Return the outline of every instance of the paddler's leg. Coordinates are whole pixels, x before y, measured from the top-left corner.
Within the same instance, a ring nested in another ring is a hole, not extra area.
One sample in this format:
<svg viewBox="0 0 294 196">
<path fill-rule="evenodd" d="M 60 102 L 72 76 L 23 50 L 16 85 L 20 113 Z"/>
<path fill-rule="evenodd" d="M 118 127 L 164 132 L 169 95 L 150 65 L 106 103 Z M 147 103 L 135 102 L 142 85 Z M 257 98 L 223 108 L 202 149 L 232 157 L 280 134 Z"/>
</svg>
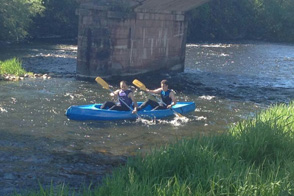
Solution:
<svg viewBox="0 0 294 196">
<path fill-rule="evenodd" d="M 151 110 L 153 111 L 154 110 L 158 110 L 167 109 L 167 107 L 163 105 L 163 106 L 158 105 L 158 106 L 155 107 Z"/>
<path fill-rule="evenodd" d="M 115 106 L 115 103 L 110 101 L 108 101 L 104 103 L 100 108 L 101 109 L 109 109 L 114 106 Z"/>
<path fill-rule="evenodd" d="M 124 111 L 129 111 L 131 110 L 127 107 L 125 106 L 115 105 L 111 107 L 110 110 Z"/>
<path fill-rule="evenodd" d="M 157 102 L 150 99 L 148 99 L 148 100 L 141 104 L 138 108 L 138 110 L 142 110 L 143 109 L 149 105 L 153 108 L 157 107 L 159 104 Z"/>
</svg>

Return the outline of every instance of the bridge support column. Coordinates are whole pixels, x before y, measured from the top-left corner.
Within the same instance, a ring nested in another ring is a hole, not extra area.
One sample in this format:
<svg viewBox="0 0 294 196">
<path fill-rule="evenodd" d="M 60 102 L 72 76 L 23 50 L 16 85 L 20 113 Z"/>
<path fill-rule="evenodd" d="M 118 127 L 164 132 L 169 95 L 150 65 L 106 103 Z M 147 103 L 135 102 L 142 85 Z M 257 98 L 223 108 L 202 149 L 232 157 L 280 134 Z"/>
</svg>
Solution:
<svg viewBox="0 0 294 196">
<path fill-rule="evenodd" d="M 187 26 L 185 18 L 184 12 L 163 11 L 157 12 L 143 9 L 139 9 L 124 11 L 113 11 L 111 7 L 98 5 L 92 2 L 82 3 L 78 11 L 79 19 L 78 49 L 77 68 L 77 75 L 81 77 L 94 77 L 98 76 L 107 77 L 117 75 L 123 76 L 140 74 L 149 72 L 162 70 L 173 71 L 183 71 L 184 67 Z"/>
</svg>

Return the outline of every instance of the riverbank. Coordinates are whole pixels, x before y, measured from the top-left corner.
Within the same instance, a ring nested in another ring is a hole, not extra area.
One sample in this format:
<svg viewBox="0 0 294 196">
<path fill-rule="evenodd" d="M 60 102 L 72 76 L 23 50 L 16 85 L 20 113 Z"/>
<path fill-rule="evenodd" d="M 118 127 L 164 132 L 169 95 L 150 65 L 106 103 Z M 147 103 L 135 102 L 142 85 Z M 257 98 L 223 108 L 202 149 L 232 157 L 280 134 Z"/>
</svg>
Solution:
<svg viewBox="0 0 294 196">
<path fill-rule="evenodd" d="M 12 81 L 16 81 L 23 80 L 26 78 L 36 78 L 40 77 L 44 79 L 49 79 L 52 77 L 47 74 L 37 74 L 30 72 L 28 72 L 23 68 L 22 63 L 19 59 L 15 58 L 13 58 L 2 62 L 1 60 L 0 63 L 0 82 L 1 80 Z"/>
<path fill-rule="evenodd" d="M 0 80 L 11 81 L 16 81 L 23 80 L 26 78 L 36 78 L 49 79 L 53 77 L 58 78 L 64 77 L 67 78 L 75 77 L 75 68 L 72 68 L 76 65 L 69 63 L 69 59 L 60 59 L 52 54 L 47 54 L 43 55 L 42 53 L 37 56 L 31 57 L 25 57 L 21 60 L 15 57 L 4 61 L 0 61 Z M 52 58 L 54 59 L 53 61 L 48 59 Z M 45 58 L 42 56 L 49 57 L 51 58 Z"/>
<path fill-rule="evenodd" d="M 294 109 L 294 101 L 288 105 L 284 104 L 276 105 L 262 112 L 251 119 L 245 120 L 231 127 L 228 132 L 207 136 L 197 137 L 187 140 L 181 140 L 173 144 L 168 145 L 159 149 L 154 149 L 151 153 L 130 158 L 125 166 L 121 166 L 114 170 L 111 176 L 106 177 L 102 186 L 94 188 L 81 188 L 82 195 L 148 195 L 152 196 L 157 195 L 241 195 L 262 195 L 266 196 L 270 195 L 293 194 L 294 186 L 293 180 L 294 172 L 293 168 L 294 156 L 294 140 L 293 136 L 294 124 L 294 116 L 291 114 Z M 37 195 L 45 194 L 52 195 L 68 195 L 73 192 L 67 187 L 62 186 L 45 190 L 42 189 Z"/>
<path fill-rule="evenodd" d="M 16 58 L 21 62 L 22 69 L 26 72 L 32 73 L 34 74 L 28 75 L 34 78 L 42 78 L 46 79 L 53 78 L 72 78 L 76 76 L 76 65 L 77 47 L 72 41 L 68 43 L 61 40 L 57 43 L 53 42 L 55 40 L 44 40 L 37 42 L 32 43 L 14 44 L 9 44 L 2 48 L 0 48 L 0 61 L 4 62 Z M 2 80 L 22 80 L 27 77 L 18 77 L 14 74 L 2 74 Z"/>
<path fill-rule="evenodd" d="M 24 77 L 28 77 L 33 74 L 30 74 L 23 69 L 22 64 L 20 60 L 16 58 L 15 58 L 4 61 L 5 62 L 0 61 L 0 80 L 18 80 L 26 78 Z"/>
<path fill-rule="evenodd" d="M 199 137 L 189 140 L 182 140 L 177 143 L 152 152 L 152 153 L 144 157 L 137 157 L 129 161 L 126 166 L 118 169 L 114 172 L 112 177 L 108 177 L 105 181 L 102 187 L 97 189 L 95 195 L 188 195 L 270 195 L 274 196 L 286 193 L 292 195 L 294 186 L 293 181 L 294 141 L 293 137 L 294 119 L 292 112 L 294 109 L 294 102 L 289 105 L 279 105 L 262 112 L 254 118 L 239 123 L 223 134 L 206 137 Z"/>
</svg>

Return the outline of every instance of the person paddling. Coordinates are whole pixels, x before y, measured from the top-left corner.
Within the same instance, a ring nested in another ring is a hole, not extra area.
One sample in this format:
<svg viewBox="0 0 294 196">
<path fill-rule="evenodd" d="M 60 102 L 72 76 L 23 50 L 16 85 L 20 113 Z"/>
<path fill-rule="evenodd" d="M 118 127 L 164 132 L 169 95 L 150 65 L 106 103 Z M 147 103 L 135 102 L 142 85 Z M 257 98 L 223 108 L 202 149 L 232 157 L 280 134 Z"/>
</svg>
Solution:
<svg viewBox="0 0 294 196">
<path fill-rule="evenodd" d="M 108 101 L 103 104 L 100 108 L 103 109 L 115 110 L 122 111 L 128 111 L 131 109 L 128 107 L 132 107 L 132 105 L 134 109 L 133 109 L 132 113 L 137 113 L 137 110 L 138 106 L 136 101 L 131 90 L 128 89 L 128 86 L 126 81 L 121 81 L 120 84 L 120 89 L 117 90 L 112 93 L 111 92 L 111 96 L 119 97 L 119 103 L 117 104 L 111 101 Z"/>
<path fill-rule="evenodd" d="M 155 94 L 160 94 L 161 96 L 162 102 L 159 103 L 153 100 L 149 99 L 143 103 L 138 107 L 138 110 L 142 110 L 143 109 L 149 105 L 154 109 L 151 110 L 168 109 L 170 108 L 177 103 L 175 96 L 175 93 L 171 90 L 169 89 L 169 85 L 167 80 L 162 80 L 161 83 L 161 87 L 157 89 L 153 90 L 151 90 L 147 88 L 146 89 L 147 92 Z"/>
</svg>

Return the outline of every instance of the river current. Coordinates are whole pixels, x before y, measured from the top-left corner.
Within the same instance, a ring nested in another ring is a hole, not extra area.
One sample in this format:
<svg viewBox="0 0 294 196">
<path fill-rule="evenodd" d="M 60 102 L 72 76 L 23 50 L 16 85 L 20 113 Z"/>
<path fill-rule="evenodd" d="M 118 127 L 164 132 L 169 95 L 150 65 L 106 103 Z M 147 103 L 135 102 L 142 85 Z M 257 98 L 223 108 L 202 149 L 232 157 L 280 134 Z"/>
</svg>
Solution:
<svg viewBox="0 0 294 196">
<path fill-rule="evenodd" d="M 153 148 L 168 144 L 183 138 L 189 138 L 195 135 L 205 135 L 224 131 L 237 122 L 251 117 L 272 104 L 283 103 L 289 103 L 294 97 L 294 45 L 259 42 L 241 42 L 237 43 L 212 43 L 188 44 L 186 48 L 185 72 L 171 75 L 161 74 L 137 78 L 149 88 L 157 88 L 163 78 L 171 81 L 171 86 L 176 92 L 177 100 L 182 101 L 195 101 L 197 107 L 195 111 L 188 114 L 183 119 L 175 117 L 169 119 L 153 121 L 86 122 L 69 121 L 64 114 L 68 106 L 103 102 L 110 99 L 109 93 L 94 82 L 77 80 L 73 77 L 75 73 L 77 45 L 65 44 L 33 44 L 21 46 L 10 46 L 4 49 L 0 49 L 0 61 L 16 56 L 21 57 L 25 70 L 37 73 L 50 73 L 53 77 L 49 79 L 26 79 L 18 82 L 0 81 L 0 196 L 15 192 L 38 189 L 38 182 L 45 186 L 52 184 L 56 185 L 64 183 L 73 188 L 77 188 L 92 183 L 96 185 L 100 182 L 104 175 L 111 172 L 113 168 L 125 162 L 127 157 L 146 152 Z M 148 95 L 134 88 L 136 100 L 145 100 Z M 116 90 L 119 81 L 108 81 Z M 135 78 L 127 79 L 130 83 Z"/>
</svg>

